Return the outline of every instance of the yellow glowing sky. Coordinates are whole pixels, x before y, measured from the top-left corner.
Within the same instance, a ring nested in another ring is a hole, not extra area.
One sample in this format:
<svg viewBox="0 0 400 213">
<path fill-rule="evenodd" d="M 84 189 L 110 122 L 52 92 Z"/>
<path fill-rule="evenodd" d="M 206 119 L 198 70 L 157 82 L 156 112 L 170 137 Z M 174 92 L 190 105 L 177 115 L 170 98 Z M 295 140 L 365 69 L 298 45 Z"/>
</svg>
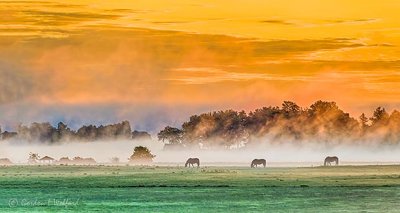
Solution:
<svg viewBox="0 0 400 213">
<path fill-rule="evenodd" d="M 46 1 L 0 1 L 0 97 L 0 104 L 7 105 L 23 102 L 41 105 L 64 104 L 72 105 L 121 104 L 163 105 L 210 106 L 217 108 L 232 108 L 250 109 L 266 105 L 275 105 L 284 100 L 293 100 L 304 106 L 318 99 L 335 101 L 349 112 L 357 113 L 362 109 L 370 109 L 378 105 L 400 108 L 400 83 L 400 1 L 394 0 L 302 0 L 272 0 L 266 1 L 244 0 L 191 1 L 187 0 L 141 1 L 122 0 L 116 1 L 72 0 Z"/>
</svg>

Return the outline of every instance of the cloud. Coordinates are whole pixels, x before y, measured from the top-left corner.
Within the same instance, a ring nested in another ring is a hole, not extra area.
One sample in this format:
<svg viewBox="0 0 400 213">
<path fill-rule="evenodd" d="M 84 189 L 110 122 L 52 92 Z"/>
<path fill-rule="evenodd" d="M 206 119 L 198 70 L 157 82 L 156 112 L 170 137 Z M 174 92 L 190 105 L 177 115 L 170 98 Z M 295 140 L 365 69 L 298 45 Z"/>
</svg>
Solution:
<svg viewBox="0 0 400 213">
<path fill-rule="evenodd" d="M 263 23 L 273 24 L 288 25 L 296 25 L 293 23 L 288 21 L 275 19 L 269 19 L 265 20 L 261 20 L 260 22 Z"/>
<path fill-rule="evenodd" d="M 179 24 L 188 23 L 192 23 L 188 21 L 153 21 L 150 23 L 159 24 Z"/>
<path fill-rule="evenodd" d="M 349 25 L 358 25 L 374 23 L 382 21 L 380 20 L 382 19 L 374 18 L 361 18 L 359 19 L 348 19 L 326 20 L 313 20 L 315 21 L 303 20 L 299 19 L 295 20 L 273 19 L 267 19 L 259 20 L 260 23 L 291 26 L 296 27 L 317 27 L 328 26 Z"/>
<path fill-rule="evenodd" d="M 325 22 L 328 24 L 359 24 L 372 23 L 380 21 L 380 19 L 372 18 L 361 18 L 359 19 L 355 19 L 339 20 L 329 20 Z"/>
<path fill-rule="evenodd" d="M 17 1 L 1 1 L 0 4 L 53 4 L 52 2 L 46 1 L 21 1 L 15 0 Z"/>
<path fill-rule="evenodd" d="M 374 23 L 379 22 L 383 19 L 375 18 L 360 18 L 358 19 L 344 19 L 328 20 L 324 20 L 306 21 L 298 20 L 295 22 L 297 26 L 306 27 L 331 27 L 343 25 L 361 25 Z"/>
<path fill-rule="evenodd" d="M 293 40 L 275 40 L 263 42 L 254 42 L 255 46 L 254 51 L 255 55 L 275 55 L 300 53 L 317 51 L 322 50 L 326 50 L 348 48 L 353 48 L 365 46 L 363 44 L 356 42 L 352 39 L 348 38 L 333 38 L 331 39 L 321 39 L 313 40 L 315 39 Z"/>
<path fill-rule="evenodd" d="M 24 68 L 11 64 L 6 61 L 0 60 L 0 104 L 6 104 L 18 101 L 23 100 L 29 99 L 36 96 L 39 97 L 45 93 L 45 85 L 38 83 L 44 77 L 36 74 L 31 73 Z"/>
<path fill-rule="evenodd" d="M 138 25 L 154 24 L 160 28 L 177 28 L 192 19 L 178 19 L 171 17 L 163 19 L 152 19 L 143 15 L 151 10 L 121 9 L 103 9 L 85 6 L 63 4 L 19 5 L 10 3 L 5 7 L 1 7 L 0 12 L 5 15 L 0 17 L 0 72 L 0 112 L 8 124 L 14 121 L 52 121 L 65 120 L 77 126 L 85 122 L 100 124 L 129 119 L 140 129 L 153 130 L 159 128 L 157 120 L 164 124 L 170 124 L 192 113 L 236 107 L 240 109 L 280 103 L 284 99 L 297 100 L 302 106 L 318 99 L 327 99 L 358 106 L 356 99 L 361 96 L 371 102 L 389 97 L 389 91 L 397 82 L 398 61 L 371 61 L 315 60 L 303 60 L 305 55 L 331 50 L 354 49 L 371 46 L 351 37 L 345 37 L 341 34 L 331 34 L 329 39 L 318 35 L 306 40 L 307 34 L 289 38 L 277 36 L 272 39 L 263 39 L 198 33 L 202 30 L 193 29 L 192 33 L 131 27 Z M 267 19 L 257 21 L 257 26 L 265 28 L 263 24 L 294 25 L 302 22 L 294 20 Z M 215 15 L 219 26 L 231 18 Z M 385 48 L 389 42 L 376 42 L 380 48 Z M 207 17 L 195 19 L 205 23 L 211 19 Z M 353 19 L 358 23 L 374 21 Z M 398 93 L 393 91 L 391 98 Z M 346 22 L 336 21 L 340 25 Z M 390 86 L 385 90 L 385 84 Z"/>
<path fill-rule="evenodd" d="M 106 22 L 111 22 L 123 17 L 134 12 L 133 10 L 115 9 L 101 9 L 88 7 L 87 5 L 79 5 L 51 2 L 42 2 L 14 1 L 0 2 L 0 13 L 4 15 L 0 17 L 0 36 L 28 36 L 29 38 L 34 37 L 52 37 L 56 38 L 63 37 L 67 37 L 71 34 L 75 33 L 76 30 L 96 24 L 100 24 Z"/>
<path fill-rule="evenodd" d="M 84 12 L 59 12 L 39 11 L 32 11 L 26 10 L 21 12 L 25 14 L 26 15 L 32 17 L 36 19 L 46 18 L 52 20 L 75 20 L 82 21 L 96 19 L 114 19 L 120 17 L 119 15 L 109 14 L 92 13 Z"/>
<path fill-rule="evenodd" d="M 0 56 L 15 65 L 8 71 L 18 73 L 19 80 L 26 81 L 32 76 L 36 76 L 34 81 L 25 83 L 29 88 L 43 87 L 47 90 L 40 95 L 40 102 L 77 104 L 88 103 L 105 103 L 109 102 L 118 103 L 169 102 L 177 98 L 176 102 L 186 102 L 192 99 L 174 93 L 175 87 L 182 89 L 177 83 L 190 84 L 204 84 L 224 82 L 255 81 L 312 81 L 313 77 L 304 69 L 303 73 L 297 66 L 284 64 L 280 66 L 256 64 L 266 60 L 296 57 L 301 54 L 328 49 L 352 48 L 364 45 L 351 39 L 341 38 L 310 40 L 282 40 L 262 41 L 218 35 L 207 35 L 168 31 L 125 28 L 99 29 L 95 28 L 72 34 L 65 38 L 56 39 L 52 38 L 33 38 L 22 42 L 17 38 L 6 46 L 0 46 Z M 225 96 L 224 92 L 220 91 L 215 96 Z M 11 102 L 17 99 L 2 99 Z M 0 66 L 4 66 L 5 61 L 0 62 Z M 24 99 L 21 95 L 14 96 Z M 284 66 L 286 70 L 280 69 Z M 192 71 L 188 72 L 191 67 Z"/>
<path fill-rule="evenodd" d="M 220 82 L 227 81 L 246 81 L 255 80 L 278 81 L 308 81 L 312 78 L 308 76 L 285 76 L 277 74 L 267 73 L 230 72 L 223 70 L 207 67 L 194 67 L 190 68 L 179 68 L 172 71 L 179 73 L 176 78 L 165 79 L 165 80 L 179 82 L 177 83 L 192 84 L 207 84 Z"/>
<path fill-rule="evenodd" d="M 277 81 L 288 81 L 321 82 L 334 81 L 340 79 L 351 79 L 355 78 L 364 79 L 369 82 L 378 82 L 383 83 L 396 82 L 400 82 L 400 76 L 398 73 L 400 69 L 400 61 L 367 61 L 363 62 L 355 61 L 290 61 L 285 63 L 259 64 L 259 66 L 247 67 L 247 69 L 235 67 L 222 67 L 218 68 L 208 67 L 196 67 L 178 68 L 171 71 L 175 73 L 176 78 L 164 79 L 166 80 L 189 84 L 204 84 L 215 83 L 223 81 L 245 81 L 254 80 Z M 322 73 L 331 73 L 330 79 L 324 79 L 317 76 Z M 380 72 L 386 70 L 384 74 Z"/>
</svg>

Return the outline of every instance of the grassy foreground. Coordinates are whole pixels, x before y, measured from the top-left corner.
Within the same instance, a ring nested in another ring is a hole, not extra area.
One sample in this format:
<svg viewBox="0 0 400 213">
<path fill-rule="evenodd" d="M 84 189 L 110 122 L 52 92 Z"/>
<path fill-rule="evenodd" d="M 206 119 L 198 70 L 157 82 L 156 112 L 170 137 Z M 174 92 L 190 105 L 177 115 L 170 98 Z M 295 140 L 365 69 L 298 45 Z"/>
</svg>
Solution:
<svg viewBox="0 0 400 213">
<path fill-rule="evenodd" d="M 74 212 L 79 211 L 90 212 L 94 211 L 107 212 L 229 212 L 234 211 L 313 212 L 361 211 L 374 212 L 397 212 L 400 207 L 399 201 L 400 195 L 400 166 L 354 166 L 295 168 L 259 168 L 255 169 L 239 167 L 206 167 L 200 168 L 154 167 L 104 166 L 22 166 L 0 167 L 0 212 L 20 212 L 45 211 L 52 212 L 69 211 Z"/>
</svg>

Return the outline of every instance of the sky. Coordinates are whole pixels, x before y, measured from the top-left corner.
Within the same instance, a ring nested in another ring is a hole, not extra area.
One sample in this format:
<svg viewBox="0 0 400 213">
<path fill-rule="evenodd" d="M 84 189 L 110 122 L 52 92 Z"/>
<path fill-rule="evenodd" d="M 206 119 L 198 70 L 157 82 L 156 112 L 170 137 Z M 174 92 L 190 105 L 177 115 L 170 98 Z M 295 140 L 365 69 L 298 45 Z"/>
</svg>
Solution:
<svg viewBox="0 0 400 213">
<path fill-rule="evenodd" d="M 178 126 L 192 114 L 224 109 L 251 110 L 264 106 L 279 105 L 286 99 L 305 107 L 318 100 L 335 101 L 343 109 L 356 118 L 363 112 L 370 114 L 375 107 L 382 106 L 390 110 L 400 107 L 400 12 L 400 1 L 394 0 L 302 0 L 270 0 L 266 1 L 244 0 L 218 0 L 208 1 L 175 0 L 153 1 L 143 0 L 133 1 L 123 0 L 115 1 L 73 0 L 43 1 L 0 1 L 0 123 L 4 129 L 11 129 L 20 122 L 27 124 L 34 121 L 65 122 L 73 128 L 85 124 L 106 124 L 128 119 L 134 128 L 155 133 L 166 125 Z"/>
</svg>

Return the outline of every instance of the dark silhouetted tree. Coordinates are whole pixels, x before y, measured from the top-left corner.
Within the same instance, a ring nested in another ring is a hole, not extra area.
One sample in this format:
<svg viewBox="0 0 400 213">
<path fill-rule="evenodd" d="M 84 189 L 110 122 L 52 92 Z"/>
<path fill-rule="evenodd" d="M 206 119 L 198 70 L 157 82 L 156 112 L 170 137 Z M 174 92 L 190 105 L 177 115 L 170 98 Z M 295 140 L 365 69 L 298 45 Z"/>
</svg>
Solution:
<svg viewBox="0 0 400 213">
<path fill-rule="evenodd" d="M 135 140 L 151 140 L 151 135 L 148 133 L 144 131 L 136 131 L 136 130 L 132 132 L 132 139 Z"/>
<path fill-rule="evenodd" d="M 183 133 L 180 129 L 168 126 L 166 127 L 158 133 L 158 140 L 163 141 L 163 142 L 168 141 L 169 144 L 180 144 L 182 141 L 182 137 Z"/>
<path fill-rule="evenodd" d="M 365 134 L 365 133 L 369 126 L 368 122 L 369 122 L 368 116 L 367 118 L 363 112 L 359 117 L 360 122 L 361 126 L 361 130 L 362 130 L 361 134 Z"/>
<path fill-rule="evenodd" d="M 378 107 L 374 112 L 372 117 L 370 119 L 372 122 L 372 126 L 376 127 L 379 126 L 387 124 L 387 123 L 389 119 L 389 115 L 383 107 Z"/>
</svg>

